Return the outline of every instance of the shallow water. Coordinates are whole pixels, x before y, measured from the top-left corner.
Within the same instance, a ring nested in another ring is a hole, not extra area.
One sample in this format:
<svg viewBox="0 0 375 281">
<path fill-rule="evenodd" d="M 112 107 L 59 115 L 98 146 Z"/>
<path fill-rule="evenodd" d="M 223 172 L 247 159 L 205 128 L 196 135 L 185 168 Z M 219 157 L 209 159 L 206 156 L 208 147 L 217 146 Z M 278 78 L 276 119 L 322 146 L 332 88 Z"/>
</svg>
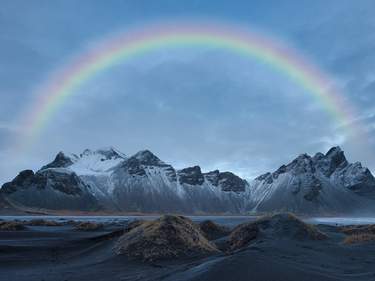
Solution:
<svg viewBox="0 0 375 281">
<path fill-rule="evenodd" d="M 0 219 L 5 220 L 24 220 L 43 219 L 56 221 L 63 222 L 71 220 L 76 221 L 94 221 L 100 223 L 115 223 L 128 222 L 137 219 L 148 220 L 152 220 L 157 218 L 160 216 L 0 216 Z M 375 217 L 314 217 L 312 218 L 305 218 L 304 220 L 309 223 L 315 224 L 338 225 L 372 224 L 375 224 Z M 219 224 L 226 225 L 232 227 L 244 222 L 254 221 L 257 217 L 255 216 L 189 216 L 192 220 L 198 222 L 206 220 L 211 220 Z"/>
<path fill-rule="evenodd" d="M 307 222 L 315 224 L 337 225 L 349 225 L 370 224 L 375 224 L 375 217 L 318 217 L 314 218 L 310 218 L 306 220 Z"/>
<path fill-rule="evenodd" d="M 160 216 L 0 216 L 0 219 L 7 220 L 23 220 L 27 221 L 35 219 L 40 219 L 51 220 L 61 222 L 65 222 L 70 220 L 77 221 L 92 221 L 100 223 L 117 223 L 126 222 L 138 219 L 147 220 L 152 220 L 157 218 Z M 192 220 L 198 222 L 206 220 L 210 220 L 214 221 L 219 224 L 230 226 L 235 226 L 243 222 L 252 221 L 257 218 L 253 216 L 189 216 Z"/>
</svg>

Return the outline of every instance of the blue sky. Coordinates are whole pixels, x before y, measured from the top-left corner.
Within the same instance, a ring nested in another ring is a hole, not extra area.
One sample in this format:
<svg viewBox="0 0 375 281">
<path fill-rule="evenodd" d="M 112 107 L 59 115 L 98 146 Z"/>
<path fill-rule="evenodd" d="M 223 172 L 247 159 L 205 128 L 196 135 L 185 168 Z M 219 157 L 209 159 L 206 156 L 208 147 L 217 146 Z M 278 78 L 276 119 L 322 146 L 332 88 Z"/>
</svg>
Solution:
<svg viewBox="0 0 375 281">
<path fill-rule="evenodd" d="M 200 164 L 204 170 L 215 169 L 230 170 L 249 178 L 278 167 L 302 152 L 313 153 L 326 150 L 333 145 L 342 145 L 351 161 L 360 161 L 375 170 L 375 101 L 374 97 L 375 87 L 375 2 L 363 0 L 300 1 L 141 1 L 92 1 L 80 0 L 30 1 L 2 0 L 0 7 L 0 183 L 10 179 L 20 170 L 27 168 L 37 169 L 52 158 L 60 150 L 78 153 L 84 149 L 114 146 L 129 155 L 147 147 L 162 159 L 180 168 L 191 165 Z M 201 19 L 233 23 L 262 31 L 266 36 L 278 38 L 302 53 L 332 77 L 342 90 L 343 96 L 358 110 L 354 121 L 364 124 L 368 131 L 366 142 L 373 154 L 340 131 L 325 110 L 296 84 L 268 67 L 226 51 L 205 49 L 161 50 L 113 67 L 81 87 L 73 99 L 69 100 L 52 119 L 33 148 L 24 155 L 16 157 L 10 149 L 22 129 L 17 122 L 18 118 L 36 97 L 35 90 L 51 73 L 95 41 L 115 31 L 155 21 L 181 19 Z"/>
</svg>

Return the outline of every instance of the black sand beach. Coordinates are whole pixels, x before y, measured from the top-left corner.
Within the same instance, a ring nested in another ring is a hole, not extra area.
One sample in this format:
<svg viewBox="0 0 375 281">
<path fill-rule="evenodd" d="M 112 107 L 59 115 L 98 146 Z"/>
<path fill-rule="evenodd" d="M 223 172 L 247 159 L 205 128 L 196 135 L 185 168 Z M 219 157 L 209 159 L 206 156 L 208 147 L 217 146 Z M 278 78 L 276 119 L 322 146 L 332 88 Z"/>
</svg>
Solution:
<svg viewBox="0 0 375 281">
<path fill-rule="evenodd" d="M 21 281 L 97 281 L 169 280 L 232 281 L 251 280 L 260 281 L 343 280 L 360 280 L 366 281 L 375 280 L 375 242 L 348 244 L 342 243 L 347 235 L 337 226 L 318 225 L 317 228 L 328 237 L 322 240 L 300 239 L 278 232 L 269 236 L 260 236 L 250 241 L 248 245 L 232 251 L 223 251 L 200 257 L 181 257 L 149 261 L 145 261 L 114 253 L 114 248 L 126 225 L 122 223 L 108 223 L 91 230 L 77 230 L 75 223 L 64 223 L 59 226 L 27 225 L 22 230 L 0 230 L 0 280 Z M 225 236 L 211 242 L 221 248 L 227 243 L 230 233 Z"/>
</svg>

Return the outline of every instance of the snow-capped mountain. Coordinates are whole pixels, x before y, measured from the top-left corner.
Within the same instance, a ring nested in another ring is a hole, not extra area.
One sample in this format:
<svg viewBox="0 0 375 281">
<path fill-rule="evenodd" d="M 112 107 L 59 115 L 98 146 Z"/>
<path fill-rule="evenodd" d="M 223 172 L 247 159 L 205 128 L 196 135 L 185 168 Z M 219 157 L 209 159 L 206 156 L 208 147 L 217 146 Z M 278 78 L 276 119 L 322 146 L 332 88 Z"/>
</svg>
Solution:
<svg viewBox="0 0 375 281">
<path fill-rule="evenodd" d="M 230 172 L 214 171 L 203 173 L 198 165 L 179 170 L 164 162 L 147 149 L 129 157 L 113 148 L 94 150 L 86 150 L 78 155 L 59 152 L 53 161 L 35 173 L 29 170 L 23 171 L 13 181 L 3 185 L 0 194 L 6 201 L 15 205 L 48 209 L 99 210 L 154 213 L 173 212 L 202 214 L 213 213 L 244 214 L 251 212 L 278 211 L 282 210 L 308 214 L 317 213 L 333 213 L 352 212 L 365 209 L 375 209 L 375 180 L 371 173 L 359 163 L 349 164 L 339 146 L 335 147 L 325 154 L 319 153 L 312 157 L 305 154 L 299 156 L 288 165 L 284 165 L 274 172 L 264 174 L 249 183 Z"/>
<path fill-rule="evenodd" d="M 96 210 L 100 208 L 97 199 L 91 193 L 87 184 L 73 172 L 65 168 L 51 168 L 41 170 L 35 173 L 31 170 L 27 170 L 20 172 L 18 176 L 11 182 L 5 183 L 0 191 L 1 197 L 13 205 L 47 209 L 84 210 Z"/>
<path fill-rule="evenodd" d="M 301 155 L 287 165 L 283 165 L 279 169 L 272 173 L 267 173 L 256 178 L 251 184 L 251 200 L 255 205 L 253 210 L 258 211 L 262 211 L 283 210 L 309 214 L 311 213 L 354 212 L 357 210 L 374 210 L 375 205 L 373 199 L 375 195 L 375 180 L 371 173 L 367 168 L 363 168 L 359 162 L 353 164 L 349 163 L 345 157 L 344 152 L 338 147 L 334 147 L 325 154 L 319 153 L 312 157 L 306 154 Z"/>
<path fill-rule="evenodd" d="M 43 170 L 50 168 L 68 168 L 72 171 L 79 175 L 94 175 L 99 174 L 108 173 L 120 163 L 127 158 L 124 154 L 111 147 L 109 148 L 100 149 L 93 151 L 88 149 L 84 150 L 78 157 L 76 154 L 65 154 L 62 152 L 58 153 L 54 161 L 45 166 L 40 169 Z"/>
<path fill-rule="evenodd" d="M 51 209 L 71 209 L 75 202 L 87 200 L 82 209 L 90 208 L 116 211 L 143 212 L 158 212 L 213 213 L 240 213 L 244 208 L 244 200 L 240 194 L 248 187 L 248 182 L 229 172 L 222 173 L 215 171 L 205 174 L 197 166 L 176 171 L 171 165 L 165 163 L 148 150 L 141 151 L 132 156 L 128 157 L 114 148 L 94 150 L 87 149 L 79 155 L 74 154 L 58 153 L 54 160 L 35 173 L 31 171 L 22 171 L 12 182 L 4 184 L 1 193 L 10 201 L 19 205 Z M 60 196 L 62 201 L 58 205 L 52 202 Z M 75 191 L 69 191 L 68 187 Z M 48 200 L 51 196 L 52 200 Z"/>
</svg>

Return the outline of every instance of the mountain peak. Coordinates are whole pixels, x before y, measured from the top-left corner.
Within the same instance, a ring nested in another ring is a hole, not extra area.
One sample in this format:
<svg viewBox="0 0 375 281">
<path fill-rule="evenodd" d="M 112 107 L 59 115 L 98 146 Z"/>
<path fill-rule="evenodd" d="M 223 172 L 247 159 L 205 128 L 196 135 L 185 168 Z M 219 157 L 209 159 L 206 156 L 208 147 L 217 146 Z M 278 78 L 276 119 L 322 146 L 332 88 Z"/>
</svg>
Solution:
<svg viewBox="0 0 375 281">
<path fill-rule="evenodd" d="M 86 149 L 80 156 L 59 152 L 51 163 L 35 173 L 30 170 L 23 171 L 11 182 L 4 184 L 0 192 L 0 206 L 2 196 L 21 205 L 42 208 L 63 209 L 100 208 L 133 212 L 142 212 L 241 213 L 280 210 L 307 213 L 321 213 L 355 210 L 363 206 L 372 206 L 375 199 L 375 179 L 369 170 L 358 163 L 348 163 L 340 147 L 334 147 L 325 154 L 319 152 L 312 157 L 306 154 L 301 154 L 288 164 L 282 166 L 274 172 L 265 174 L 249 183 L 232 173 L 215 170 L 204 174 L 198 165 L 176 171 L 172 166 L 163 162 L 149 150 L 142 150 L 128 158 L 112 147 L 95 150 Z"/>
<path fill-rule="evenodd" d="M 60 151 L 56 156 L 54 160 L 50 163 L 42 167 L 41 170 L 47 169 L 50 168 L 65 168 L 71 166 L 75 161 L 77 157 L 74 155 L 69 156 L 64 153 L 65 152 Z"/>
<path fill-rule="evenodd" d="M 343 153 L 343 151 L 340 146 L 336 146 L 331 148 L 330 148 L 326 154 L 325 156 L 327 156 L 335 154 Z"/>
<path fill-rule="evenodd" d="M 185 183 L 191 185 L 199 185 L 203 184 L 204 180 L 204 175 L 203 175 L 200 167 L 198 166 L 192 166 L 194 167 L 190 167 L 182 169 L 178 171 L 179 179 L 180 183 Z"/>
<path fill-rule="evenodd" d="M 231 172 L 223 172 L 219 174 L 219 185 L 221 186 L 222 190 L 223 191 L 227 191 L 244 192 L 247 184 L 247 181 L 242 179 L 238 176 L 234 174 Z"/>
<path fill-rule="evenodd" d="M 104 147 L 96 150 L 95 152 L 99 154 L 101 154 L 107 158 L 107 159 L 120 158 L 126 159 L 127 157 L 126 155 L 121 152 L 117 149 L 111 146 L 109 147 Z"/>
<path fill-rule="evenodd" d="M 136 159 L 143 165 L 148 165 L 155 166 L 162 165 L 166 164 L 162 161 L 155 155 L 149 150 L 145 149 L 147 150 L 142 150 L 138 152 L 130 158 L 134 158 Z"/>
<path fill-rule="evenodd" d="M 80 154 L 80 158 L 90 157 L 94 155 L 100 155 L 104 157 L 103 160 L 107 160 L 120 158 L 125 159 L 127 158 L 125 154 L 124 154 L 118 150 L 111 146 L 109 147 L 104 147 L 96 150 L 86 149 Z"/>
<path fill-rule="evenodd" d="M 333 161 L 338 165 L 344 162 L 347 162 L 344 152 L 339 146 L 335 146 L 337 147 L 332 147 L 326 154 L 325 156 Z"/>
<path fill-rule="evenodd" d="M 326 170 L 327 175 L 331 175 L 337 168 L 341 167 L 345 167 L 348 163 L 343 150 L 338 146 L 334 147 L 333 147 L 325 154 L 324 161 L 328 162 L 328 167 L 327 172 Z"/>
</svg>

